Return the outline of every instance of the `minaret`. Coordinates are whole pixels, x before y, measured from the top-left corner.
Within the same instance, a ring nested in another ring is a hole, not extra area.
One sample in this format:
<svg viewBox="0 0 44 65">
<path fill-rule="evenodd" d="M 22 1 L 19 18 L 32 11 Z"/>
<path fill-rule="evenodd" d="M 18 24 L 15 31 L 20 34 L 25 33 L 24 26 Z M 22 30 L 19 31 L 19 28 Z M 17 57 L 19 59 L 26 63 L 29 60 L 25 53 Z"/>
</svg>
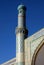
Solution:
<svg viewBox="0 0 44 65">
<path fill-rule="evenodd" d="M 18 25 L 16 29 L 16 65 L 25 65 L 25 61 L 24 50 L 24 40 L 27 36 L 28 32 L 26 28 L 26 7 L 23 5 L 19 5 L 18 8 Z"/>
</svg>

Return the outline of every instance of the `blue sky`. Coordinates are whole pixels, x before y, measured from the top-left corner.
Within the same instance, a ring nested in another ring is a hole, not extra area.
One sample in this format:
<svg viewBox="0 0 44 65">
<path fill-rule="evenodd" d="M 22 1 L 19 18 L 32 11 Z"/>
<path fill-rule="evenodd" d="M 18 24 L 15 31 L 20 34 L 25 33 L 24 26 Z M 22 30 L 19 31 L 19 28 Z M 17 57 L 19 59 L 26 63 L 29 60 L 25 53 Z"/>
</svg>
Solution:
<svg viewBox="0 0 44 65">
<path fill-rule="evenodd" d="M 44 28 L 44 0 L 0 0 L 0 64 L 2 64 L 2 63 L 11 59 L 15 57 L 16 55 L 16 42 L 15 29 L 17 25 L 17 21 L 18 23 L 17 19 L 18 13 L 17 9 L 18 5 L 23 4 L 25 5 L 27 9 L 26 14 L 26 23 L 28 31 L 29 31 L 28 36 L 32 35 L 33 34 L 39 30 L 43 28 Z"/>
</svg>

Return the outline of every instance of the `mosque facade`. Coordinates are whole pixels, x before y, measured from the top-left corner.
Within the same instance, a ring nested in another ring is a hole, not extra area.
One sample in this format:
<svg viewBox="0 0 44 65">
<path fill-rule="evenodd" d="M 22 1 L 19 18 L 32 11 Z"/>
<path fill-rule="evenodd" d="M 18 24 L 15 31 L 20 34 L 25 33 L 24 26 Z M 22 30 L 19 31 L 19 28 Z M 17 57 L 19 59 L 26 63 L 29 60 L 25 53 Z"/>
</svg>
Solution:
<svg viewBox="0 0 44 65">
<path fill-rule="evenodd" d="M 18 26 L 17 26 L 15 31 L 16 35 L 16 58 L 14 58 L 0 65 L 44 65 L 44 28 L 43 28 L 32 35 L 28 37 L 28 31 L 26 27 L 26 7 L 23 5 L 19 5 L 18 8 Z"/>
</svg>

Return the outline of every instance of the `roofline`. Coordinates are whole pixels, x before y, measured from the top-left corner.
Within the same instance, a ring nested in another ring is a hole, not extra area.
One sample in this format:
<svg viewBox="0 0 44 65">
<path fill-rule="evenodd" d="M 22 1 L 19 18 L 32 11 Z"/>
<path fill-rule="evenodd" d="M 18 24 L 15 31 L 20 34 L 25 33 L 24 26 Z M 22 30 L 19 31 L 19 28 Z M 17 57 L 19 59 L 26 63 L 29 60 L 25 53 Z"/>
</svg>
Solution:
<svg viewBox="0 0 44 65">
<path fill-rule="evenodd" d="M 12 59 L 7 61 L 0 65 L 4 65 L 9 63 L 16 62 L 16 58 L 14 58 Z"/>
<path fill-rule="evenodd" d="M 30 38 L 31 40 L 41 37 L 39 36 L 44 36 L 44 32 L 43 34 L 44 28 L 41 29 L 35 33 L 25 39 L 26 40 Z M 41 32 L 42 32 L 42 33 L 41 34 Z M 38 34 L 39 34 L 39 35 L 38 36 Z M 35 36 L 36 36 L 36 37 L 35 38 Z"/>
</svg>

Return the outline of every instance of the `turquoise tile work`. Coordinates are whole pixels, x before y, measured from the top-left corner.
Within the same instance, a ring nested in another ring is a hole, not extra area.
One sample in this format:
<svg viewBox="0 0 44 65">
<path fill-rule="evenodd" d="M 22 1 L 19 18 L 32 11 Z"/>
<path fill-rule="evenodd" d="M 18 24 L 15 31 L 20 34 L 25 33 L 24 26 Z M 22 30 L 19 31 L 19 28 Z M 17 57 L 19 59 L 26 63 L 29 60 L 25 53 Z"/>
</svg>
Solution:
<svg viewBox="0 0 44 65">
<path fill-rule="evenodd" d="M 25 65 L 25 62 L 18 62 L 20 63 L 16 63 L 16 65 Z"/>
<path fill-rule="evenodd" d="M 24 46 L 23 48 L 24 44 L 25 43 L 19 43 L 21 44 L 17 44 L 16 49 L 16 53 L 20 52 L 24 52 Z M 19 50 L 18 51 L 18 49 L 19 49 Z"/>
</svg>

